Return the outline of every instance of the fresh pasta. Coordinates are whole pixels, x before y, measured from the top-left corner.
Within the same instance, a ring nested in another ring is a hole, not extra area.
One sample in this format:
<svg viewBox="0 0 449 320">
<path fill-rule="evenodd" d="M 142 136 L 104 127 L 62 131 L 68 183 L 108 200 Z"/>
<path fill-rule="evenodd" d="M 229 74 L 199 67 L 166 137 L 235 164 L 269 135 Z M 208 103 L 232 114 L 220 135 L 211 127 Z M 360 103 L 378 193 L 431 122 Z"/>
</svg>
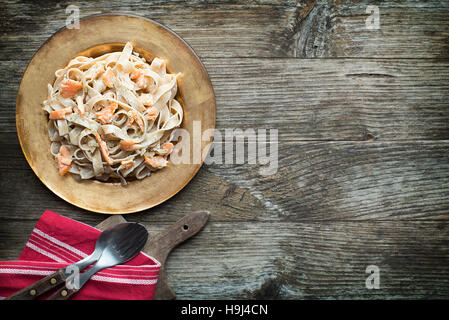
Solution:
<svg viewBox="0 0 449 320">
<path fill-rule="evenodd" d="M 169 163 L 169 156 L 174 147 L 171 141 L 171 132 L 182 124 L 183 114 L 182 106 L 175 98 L 177 91 L 177 81 L 181 74 L 167 74 L 165 61 L 156 57 L 149 63 L 133 51 L 132 44 L 128 42 L 121 52 L 108 53 L 95 58 L 79 56 L 71 60 L 65 68 L 56 71 L 54 85 L 48 84 L 48 97 L 43 103 L 44 109 L 48 114 L 48 131 L 51 142 L 50 152 L 57 160 L 60 175 L 70 173 L 77 179 L 96 179 L 103 181 L 119 179 L 124 186 L 129 180 L 146 178 L 154 171 L 166 167 Z"/>
</svg>

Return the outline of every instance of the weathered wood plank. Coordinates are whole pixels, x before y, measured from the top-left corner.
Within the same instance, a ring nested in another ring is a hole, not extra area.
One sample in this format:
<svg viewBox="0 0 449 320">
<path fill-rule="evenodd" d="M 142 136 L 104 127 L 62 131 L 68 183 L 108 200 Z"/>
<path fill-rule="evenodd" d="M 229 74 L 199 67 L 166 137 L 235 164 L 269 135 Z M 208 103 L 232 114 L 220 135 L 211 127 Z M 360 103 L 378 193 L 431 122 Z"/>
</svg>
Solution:
<svg viewBox="0 0 449 320">
<path fill-rule="evenodd" d="M 281 141 L 328 140 L 428 140 L 449 139 L 449 61 L 432 60 L 337 59 L 254 59 L 246 58 L 233 60 L 231 69 L 229 59 L 203 59 L 213 82 L 217 103 L 217 127 L 221 129 L 233 127 L 243 129 L 278 128 Z M 0 67 L 10 76 L 0 78 L 0 132 L 15 132 L 15 99 L 21 75 L 25 68 L 25 61 L 7 62 L 0 62 Z"/>
<path fill-rule="evenodd" d="M 449 227 L 447 222 L 401 222 L 325 222 L 321 223 L 237 222 L 209 222 L 200 233 L 173 251 L 167 262 L 168 283 L 176 292 L 178 299 L 225 299 L 244 298 L 275 299 L 370 299 L 398 298 L 415 299 L 447 298 L 449 294 L 449 249 L 448 245 Z M 8 221 L 8 229 L 0 233 L 0 259 L 16 259 L 35 223 L 31 221 Z M 365 281 L 368 276 L 365 272 L 368 265 L 377 265 L 380 269 L 380 290 L 368 290 L 365 286 Z M 158 223 L 145 222 L 151 234 L 160 231 L 169 225 Z"/>
<path fill-rule="evenodd" d="M 291 35 L 288 41 L 283 42 L 283 48 L 287 56 L 293 56 L 305 58 L 318 57 L 368 57 L 391 58 L 447 58 L 449 51 L 449 3 L 445 1 L 390 1 L 374 2 L 369 0 L 359 1 L 343 0 L 345 1 L 319 1 L 306 18 L 301 20 L 297 19 L 296 24 L 292 24 Z M 367 29 L 366 20 L 372 13 L 366 11 L 368 6 L 376 5 L 379 10 L 380 24 L 377 30 Z"/>
<path fill-rule="evenodd" d="M 137 14 L 144 17 L 153 19 L 165 25 L 183 37 L 195 50 L 201 57 L 210 56 L 230 57 L 235 56 L 272 56 L 274 51 L 276 55 L 286 56 L 280 50 L 279 44 L 287 39 L 284 31 L 288 24 L 300 16 L 305 16 L 311 9 L 315 1 L 302 1 L 297 4 L 293 2 L 280 3 L 275 1 L 266 3 L 262 3 L 242 1 L 218 1 L 213 4 L 201 1 L 190 1 L 149 3 L 145 1 L 134 1 L 128 0 L 119 2 L 101 1 L 97 2 L 85 1 L 76 2 L 81 18 L 94 14 L 111 13 Z M 75 3 L 68 1 L 60 1 L 56 3 L 52 1 L 31 2 L 25 3 L 14 1 L 7 1 L 0 12 L 0 20 L 7 20 L 3 28 L 9 45 L 1 50 L 1 59 L 7 59 L 13 52 L 29 59 L 37 48 L 52 34 L 64 26 L 69 15 L 66 11 L 66 7 Z"/>
<path fill-rule="evenodd" d="M 334 220 L 392 220 L 447 219 L 449 215 L 449 164 L 447 160 L 449 155 L 449 141 L 431 142 L 409 142 L 388 143 L 372 142 L 343 142 L 287 143 L 278 145 L 278 169 L 275 174 L 262 176 L 259 170 L 264 166 L 247 164 L 241 165 L 211 165 L 206 168 L 241 188 L 247 189 L 250 193 L 260 200 L 269 213 L 265 215 L 260 215 L 258 219 L 302 221 Z"/>
<path fill-rule="evenodd" d="M 449 61 L 411 60 L 331 59 L 244 59 L 234 60 L 230 69 L 228 59 L 205 59 L 205 64 L 209 71 L 217 97 L 217 128 L 278 128 L 281 141 L 328 140 L 380 140 L 449 139 Z"/>
<path fill-rule="evenodd" d="M 259 164 L 215 164 L 205 165 L 191 182 L 179 193 L 168 201 L 154 208 L 131 215 L 131 219 L 162 222 L 173 221 L 193 210 L 209 210 L 212 214 L 211 221 L 252 221 L 256 220 L 307 221 L 340 220 L 434 220 L 447 219 L 449 212 L 449 141 L 433 142 L 316 142 L 279 144 L 277 170 L 271 175 L 261 175 L 260 170 L 263 166 Z M 66 203 L 53 194 L 40 182 L 28 166 L 12 134 L 3 134 L 0 146 L 4 153 L 0 160 L 0 182 L 2 203 L 1 216 L 16 219 L 34 219 L 46 209 L 51 209 L 59 213 L 72 215 L 76 219 L 88 219 L 89 223 L 97 224 L 102 215 L 89 213 Z"/>
<path fill-rule="evenodd" d="M 173 253 L 167 265 L 168 281 L 180 298 L 218 298 L 325 299 L 428 298 L 443 298 L 449 295 L 449 254 L 447 244 L 448 226 L 446 222 L 436 223 L 400 222 L 393 225 L 389 222 L 363 223 L 354 222 L 346 223 L 333 222 L 317 224 L 272 223 L 211 223 L 195 238 Z M 366 272 L 367 265 L 377 265 L 380 269 L 380 290 L 369 290 L 365 288 Z M 214 246 L 205 245 L 206 240 Z M 191 265 L 193 269 L 184 268 Z"/>
<path fill-rule="evenodd" d="M 316 0 L 279 2 L 275 1 L 215 1 L 211 3 L 201 1 L 153 2 L 127 0 L 118 2 L 102 1 L 80 1 L 76 3 L 80 10 L 80 17 L 109 12 L 135 14 L 154 19 L 179 33 L 195 50 L 202 58 L 209 57 L 346 57 L 449 58 L 449 3 L 445 1 L 418 2 L 414 1 L 384 1 L 376 4 L 380 10 L 380 30 L 367 30 L 365 21 L 369 15 L 365 11 L 368 5 L 373 5 L 372 1 L 366 0 L 355 3 L 351 1 L 319 1 L 315 6 Z M 65 25 L 68 15 L 65 10 L 68 5 L 74 5 L 69 1 L 43 1 L 35 2 L 3 1 L 0 16 L 3 31 L 2 42 L 8 44 L 0 49 L 0 60 L 7 60 L 17 55 L 30 59 L 35 50 L 52 34 Z"/>
</svg>

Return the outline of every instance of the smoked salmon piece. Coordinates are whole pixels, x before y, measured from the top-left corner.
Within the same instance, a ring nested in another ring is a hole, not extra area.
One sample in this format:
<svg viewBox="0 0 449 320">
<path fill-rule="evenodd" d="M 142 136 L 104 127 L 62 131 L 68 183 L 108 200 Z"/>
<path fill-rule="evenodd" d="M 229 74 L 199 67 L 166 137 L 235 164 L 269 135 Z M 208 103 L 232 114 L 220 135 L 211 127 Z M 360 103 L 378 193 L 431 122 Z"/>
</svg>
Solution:
<svg viewBox="0 0 449 320">
<path fill-rule="evenodd" d="M 144 129 L 144 124 L 143 120 L 140 116 L 135 110 L 131 110 L 131 116 L 129 117 L 128 124 L 130 126 L 135 122 L 136 122 L 138 126 L 142 131 L 143 132 L 145 128 Z"/>
<path fill-rule="evenodd" d="M 112 70 L 113 69 L 107 69 L 105 73 L 103 74 L 102 79 L 104 84 L 109 88 L 113 88 L 113 80 L 114 74 Z"/>
<path fill-rule="evenodd" d="M 62 120 L 66 114 L 68 114 L 72 113 L 72 108 L 70 107 L 68 107 L 63 109 L 51 111 L 49 115 L 49 119 L 52 120 Z"/>
<path fill-rule="evenodd" d="M 101 153 L 105 161 L 110 165 L 114 164 L 113 163 L 112 159 L 109 156 L 109 151 L 107 147 L 106 142 L 103 141 L 98 133 L 95 133 L 95 137 L 98 144 L 100 148 Z"/>
<path fill-rule="evenodd" d="M 78 81 L 68 79 L 61 82 L 61 90 L 60 95 L 64 98 L 70 98 L 74 96 L 78 91 L 82 89 L 82 83 Z"/>
<path fill-rule="evenodd" d="M 144 156 L 145 162 L 149 165 L 154 168 L 159 168 L 166 167 L 168 164 L 168 162 L 164 157 L 160 156 L 156 156 L 152 157 Z"/>
<path fill-rule="evenodd" d="M 174 145 L 172 143 L 168 142 L 164 144 L 163 144 L 161 148 L 165 150 L 167 150 L 167 154 L 169 154 L 173 151 L 174 147 Z"/>
<path fill-rule="evenodd" d="M 133 70 L 130 74 L 130 79 L 135 81 L 136 85 L 141 89 L 144 89 L 146 86 L 147 88 L 147 81 L 144 75 L 141 71 L 137 70 Z"/>
<path fill-rule="evenodd" d="M 158 115 L 159 111 L 156 107 L 149 107 L 147 110 L 146 119 L 149 121 L 155 121 Z"/>
<path fill-rule="evenodd" d="M 115 111 L 118 107 L 117 103 L 115 102 L 111 102 L 108 106 L 103 108 L 101 111 L 97 112 L 96 112 L 95 116 L 96 116 L 102 125 L 106 124 L 110 122 L 113 116 Z"/>
<path fill-rule="evenodd" d="M 173 151 L 174 147 L 174 145 L 172 143 L 168 142 L 166 143 L 164 143 L 160 148 L 155 150 L 158 154 L 164 156 L 168 155 Z"/>
<path fill-rule="evenodd" d="M 138 70 L 134 69 L 136 70 L 131 71 L 129 75 L 130 79 L 133 80 L 137 79 L 142 73 Z"/>
<path fill-rule="evenodd" d="M 123 165 L 125 169 L 129 169 L 133 167 L 132 166 L 136 163 L 132 160 L 123 160 L 122 162 L 121 160 L 121 165 Z"/>
<path fill-rule="evenodd" d="M 72 162 L 71 154 L 67 147 L 63 145 L 62 145 L 59 150 L 61 155 L 57 156 L 59 171 L 60 175 L 64 175 L 70 170 Z"/>
<path fill-rule="evenodd" d="M 132 151 L 144 148 L 141 145 L 137 144 L 133 141 L 120 140 L 120 146 L 122 150 L 128 151 Z"/>
<path fill-rule="evenodd" d="M 77 104 L 77 108 L 78 112 L 81 116 L 83 116 L 85 112 L 85 107 L 83 102 L 83 98 L 82 96 L 78 96 L 76 99 Z"/>
</svg>

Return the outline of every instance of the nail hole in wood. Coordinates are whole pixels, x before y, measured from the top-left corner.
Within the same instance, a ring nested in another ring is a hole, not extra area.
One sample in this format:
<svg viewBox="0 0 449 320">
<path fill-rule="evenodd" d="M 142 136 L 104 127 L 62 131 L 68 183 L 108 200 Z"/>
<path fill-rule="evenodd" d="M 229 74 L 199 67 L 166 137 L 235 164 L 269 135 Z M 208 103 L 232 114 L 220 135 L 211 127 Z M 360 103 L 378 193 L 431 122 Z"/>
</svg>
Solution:
<svg viewBox="0 0 449 320">
<path fill-rule="evenodd" d="M 184 231 L 187 231 L 189 227 L 187 226 L 189 225 L 184 225 L 183 228 Z"/>
</svg>

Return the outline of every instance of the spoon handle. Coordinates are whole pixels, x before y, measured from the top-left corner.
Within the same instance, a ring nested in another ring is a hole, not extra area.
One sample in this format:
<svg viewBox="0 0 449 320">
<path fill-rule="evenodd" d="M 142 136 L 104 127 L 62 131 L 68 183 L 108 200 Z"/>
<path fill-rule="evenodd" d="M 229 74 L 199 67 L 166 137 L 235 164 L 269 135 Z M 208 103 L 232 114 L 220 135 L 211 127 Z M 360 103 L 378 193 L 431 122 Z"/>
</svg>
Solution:
<svg viewBox="0 0 449 320">
<path fill-rule="evenodd" d="M 61 269 L 56 272 L 40 280 L 25 288 L 18 291 L 5 299 L 6 300 L 32 300 L 54 288 L 62 283 L 66 281 L 67 277 L 63 269 Z"/>
</svg>

